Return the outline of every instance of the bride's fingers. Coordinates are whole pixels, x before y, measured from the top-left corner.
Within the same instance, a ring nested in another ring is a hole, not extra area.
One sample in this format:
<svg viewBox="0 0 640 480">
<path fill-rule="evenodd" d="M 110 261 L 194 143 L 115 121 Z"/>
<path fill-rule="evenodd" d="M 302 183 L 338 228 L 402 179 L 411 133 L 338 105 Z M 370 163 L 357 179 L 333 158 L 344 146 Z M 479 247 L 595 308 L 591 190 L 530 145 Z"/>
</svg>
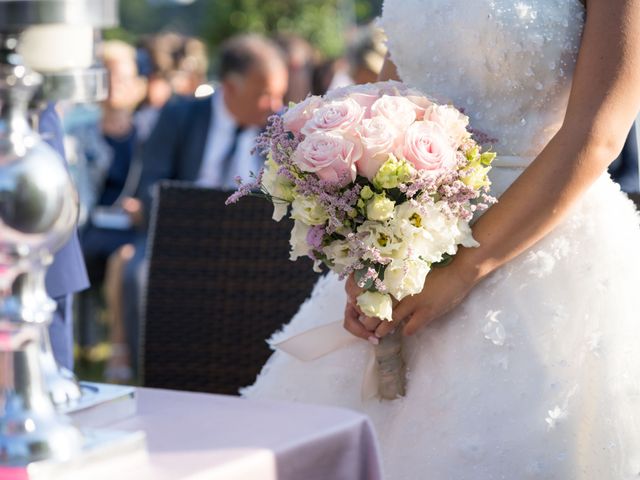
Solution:
<svg viewBox="0 0 640 480">
<path fill-rule="evenodd" d="M 410 336 L 417 332 L 422 326 L 429 323 L 432 319 L 427 311 L 419 309 L 412 313 L 403 329 L 403 334 L 406 336 Z"/>
<path fill-rule="evenodd" d="M 393 321 L 382 321 L 379 325 L 375 331 L 375 337 L 381 338 L 392 332 L 397 326 L 399 322 Z"/>
<path fill-rule="evenodd" d="M 347 303 L 345 310 L 344 327 L 346 330 L 355 336 L 368 340 L 372 336 L 371 332 L 367 329 L 359 319 L 361 314 L 351 303 Z"/>
<path fill-rule="evenodd" d="M 368 317 L 364 315 L 360 315 L 359 319 L 360 321 L 365 327 L 369 332 L 374 332 L 377 328 L 381 322 L 378 318 Z"/>
<path fill-rule="evenodd" d="M 415 311 L 417 307 L 418 298 L 414 296 L 406 297 L 395 306 L 393 310 L 393 318 L 394 322 L 401 322 L 411 316 Z"/>
<path fill-rule="evenodd" d="M 348 298 L 349 302 L 355 304 L 356 302 L 356 298 L 363 290 L 358 286 L 352 273 L 347 279 L 345 283 L 345 288 Z"/>
</svg>

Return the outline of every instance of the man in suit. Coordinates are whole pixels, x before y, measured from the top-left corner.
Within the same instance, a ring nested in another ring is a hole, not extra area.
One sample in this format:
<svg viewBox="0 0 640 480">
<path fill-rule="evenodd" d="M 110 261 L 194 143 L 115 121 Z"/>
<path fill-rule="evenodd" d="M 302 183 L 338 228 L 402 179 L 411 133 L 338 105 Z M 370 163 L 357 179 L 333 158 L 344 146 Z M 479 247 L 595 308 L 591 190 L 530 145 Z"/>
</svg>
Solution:
<svg viewBox="0 0 640 480">
<path fill-rule="evenodd" d="M 609 172 L 613 180 L 620 184 L 621 189 L 625 192 L 630 194 L 640 192 L 639 161 L 638 155 L 637 122 L 633 124 L 622 151 L 616 160 L 609 166 Z"/>
<path fill-rule="evenodd" d="M 240 35 L 232 38 L 222 45 L 220 60 L 220 86 L 212 97 L 191 99 L 176 99 L 165 106 L 143 152 L 143 168 L 140 181 L 139 193 L 144 205 L 144 216 L 147 217 L 153 185 L 162 179 L 171 179 L 192 181 L 204 186 L 231 190 L 235 188 L 234 176 L 239 175 L 246 179 L 250 171 L 257 172 L 261 166 L 261 159 L 251 153 L 255 139 L 268 117 L 282 108 L 284 95 L 287 89 L 287 71 L 282 54 L 276 45 L 266 38 L 256 35 Z"/>
<path fill-rule="evenodd" d="M 152 199 L 153 187 L 159 180 L 166 179 L 189 181 L 207 187 L 229 190 L 236 188 L 235 176 L 248 180 L 251 172 L 258 173 L 264 159 L 252 152 L 256 138 L 270 115 L 281 110 L 288 83 L 288 74 L 283 55 L 276 44 L 262 36 L 252 34 L 232 37 L 222 45 L 219 64 L 220 86 L 210 98 L 175 98 L 164 107 L 142 153 L 142 166 L 137 198 L 123 202 L 123 206 L 130 214 L 134 223 L 141 226 L 142 232 L 135 241 L 133 258 L 128 259 L 123 276 L 123 314 L 130 352 L 130 363 L 136 372 L 140 297 L 141 287 L 144 279 L 146 236 L 145 226 L 148 222 Z"/>
<path fill-rule="evenodd" d="M 53 263 L 49 268 L 45 279 L 47 294 L 56 301 L 57 307 L 49 328 L 54 356 L 60 366 L 73 370 L 73 337 L 72 304 L 73 294 L 87 288 L 89 284 L 84 261 L 75 230 L 69 241 L 55 254 Z M 39 128 L 40 132 L 44 139 L 64 158 L 63 137 L 60 121 L 52 103 L 40 115 Z"/>
</svg>

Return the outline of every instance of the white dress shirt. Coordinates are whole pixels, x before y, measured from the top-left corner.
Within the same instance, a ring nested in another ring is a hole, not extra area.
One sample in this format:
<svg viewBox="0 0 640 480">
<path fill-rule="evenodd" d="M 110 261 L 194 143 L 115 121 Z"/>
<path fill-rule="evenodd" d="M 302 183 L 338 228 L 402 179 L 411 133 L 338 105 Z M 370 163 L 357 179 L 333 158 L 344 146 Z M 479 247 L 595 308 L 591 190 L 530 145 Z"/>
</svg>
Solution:
<svg viewBox="0 0 640 480">
<path fill-rule="evenodd" d="M 247 128 L 240 133 L 236 150 L 231 160 L 231 168 L 223 179 L 223 159 L 231 146 L 237 125 L 227 108 L 224 102 L 222 89 L 220 87 L 212 97 L 212 114 L 210 126 L 204 151 L 204 156 L 196 185 L 231 190 L 237 187 L 234 177 L 239 176 L 246 182 L 251 181 L 250 172 L 257 174 L 262 163 L 258 155 L 251 155 L 259 129 L 255 127 Z"/>
</svg>

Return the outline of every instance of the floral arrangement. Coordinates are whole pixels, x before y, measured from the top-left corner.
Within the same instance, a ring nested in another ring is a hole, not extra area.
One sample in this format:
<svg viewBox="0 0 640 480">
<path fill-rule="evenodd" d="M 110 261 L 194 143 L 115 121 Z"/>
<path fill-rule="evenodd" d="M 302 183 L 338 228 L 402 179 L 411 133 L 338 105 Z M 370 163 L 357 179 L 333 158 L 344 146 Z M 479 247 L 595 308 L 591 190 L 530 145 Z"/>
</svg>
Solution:
<svg viewBox="0 0 640 480">
<path fill-rule="evenodd" d="M 459 246 L 476 247 L 469 224 L 475 212 L 486 208 L 494 200 L 488 193 L 490 182 L 487 175 L 495 153 L 481 151 L 468 129 L 468 118 L 452 106 L 435 103 L 419 92 L 398 82 L 388 81 L 333 90 L 324 97 L 312 96 L 290 107 L 283 115 L 271 117 L 267 128 L 258 140 L 257 147 L 267 155 L 265 166 L 253 183 L 243 185 L 229 198 L 228 204 L 258 190 L 272 201 L 274 209 L 273 219 L 279 221 L 288 214 L 294 221 L 290 242 L 292 259 L 309 256 L 318 268 L 322 263 L 344 278 L 353 273 L 363 292 L 357 299 L 358 307 L 369 316 L 391 321 L 394 302 L 421 291 L 430 269 L 449 260 Z"/>
</svg>

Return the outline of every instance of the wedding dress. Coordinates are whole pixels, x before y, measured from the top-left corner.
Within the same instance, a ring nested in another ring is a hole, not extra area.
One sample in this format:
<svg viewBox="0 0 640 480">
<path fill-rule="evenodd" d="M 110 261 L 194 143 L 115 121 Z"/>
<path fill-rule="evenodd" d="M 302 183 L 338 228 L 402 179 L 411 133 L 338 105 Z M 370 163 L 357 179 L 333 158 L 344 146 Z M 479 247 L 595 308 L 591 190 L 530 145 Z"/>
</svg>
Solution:
<svg viewBox="0 0 640 480">
<path fill-rule="evenodd" d="M 303 362 L 283 352 L 275 352 L 254 384 L 243 391 L 244 396 L 330 404 L 364 411 L 371 417 L 379 438 L 386 478 L 393 480 L 488 480 L 492 479 L 617 480 L 640 477 L 640 221 L 633 204 L 606 175 L 601 176 L 555 231 L 481 282 L 453 312 L 404 341 L 408 371 L 407 397 L 392 402 L 361 398 L 361 384 L 372 346 L 360 340 L 311 362 Z M 499 196 L 556 133 L 562 123 L 586 13 L 579 0 L 385 0 L 381 22 L 387 33 L 392 58 L 403 81 L 440 100 L 464 109 L 475 127 L 498 154 L 492 173 L 494 195 Z M 321 279 L 294 319 L 273 337 L 275 341 L 342 318 L 345 299 L 342 282 L 331 274 Z"/>
</svg>

